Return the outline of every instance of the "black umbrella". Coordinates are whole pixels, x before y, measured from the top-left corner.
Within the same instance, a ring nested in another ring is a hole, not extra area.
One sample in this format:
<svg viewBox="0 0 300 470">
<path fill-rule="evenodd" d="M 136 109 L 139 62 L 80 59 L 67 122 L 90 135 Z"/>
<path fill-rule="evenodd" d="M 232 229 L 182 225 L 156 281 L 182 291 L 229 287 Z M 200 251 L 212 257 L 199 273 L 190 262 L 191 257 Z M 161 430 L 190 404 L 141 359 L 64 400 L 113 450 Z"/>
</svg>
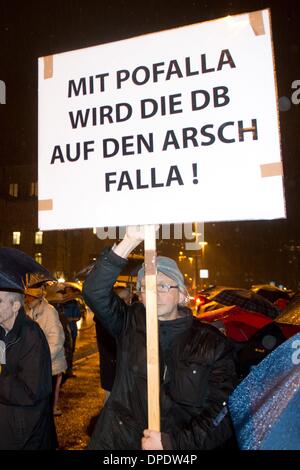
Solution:
<svg viewBox="0 0 300 470">
<path fill-rule="evenodd" d="M 273 286 L 268 284 L 264 284 L 262 285 L 255 285 L 251 287 L 251 290 L 255 293 L 260 295 L 268 300 L 273 303 L 280 299 L 290 300 L 290 296 L 288 292 L 275 286 Z"/>
<path fill-rule="evenodd" d="M 130 258 L 129 256 L 127 266 L 123 267 L 121 275 L 126 276 L 136 276 L 139 270 L 142 266 L 143 260 L 143 258 Z M 82 280 L 86 278 L 93 268 L 97 262 L 93 262 L 75 274 L 74 279 L 82 279 Z"/>
<path fill-rule="evenodd" d="M 93 262 L 82 269 L 75 274 L 74 279 L 78 280 L 79 279 L 85 279 L 86 277 L 91 271 L 95 265 L 95 262 Z"/>
<path fill-rule="evenodd" d="M 286 323 L 294 325 L 300 325 L 300 291 L 298 291 L 292 298 L 288 305 L 286 307 L 282 312 L 276 319 L 277 322 L 282 323 Z"/>
<path fill-rule="evenodd" d="M 40 264 L 36 262 L 33 258 L 22 251 L 14 248 L 6 247 L 2 247 L 0 250 L 0 269 L 1 275 L 5 277 L 15 284 L 15 287 L 10 288 L 23 289 L 24 286 L 31 287 L 37 287 L 48 281 L 54 281 L 56 280 L 47 269 Z M 6 287 L 9 287 L 8 283 Z"/>
<path fill-rule="evenodd" d="M 217 293 L 217 294 L 210 298 L 210 300 L 214 301 L 227 306 L 233 305 L 237 305 L 243 308 L 243 309 L 261 313 L 273 319 L 277 317 L 280 311 L 279 308 L 260 295 L 246 289 L 224 288 Z"/>
<path fill-rule="evenodd" d="M 22 291 L 23 289 L 23 284 L 16 277 L 11 274 L 7 274 L 4 272 L 0 272 L 0 290 L 11 291 Z"/>
</svg>

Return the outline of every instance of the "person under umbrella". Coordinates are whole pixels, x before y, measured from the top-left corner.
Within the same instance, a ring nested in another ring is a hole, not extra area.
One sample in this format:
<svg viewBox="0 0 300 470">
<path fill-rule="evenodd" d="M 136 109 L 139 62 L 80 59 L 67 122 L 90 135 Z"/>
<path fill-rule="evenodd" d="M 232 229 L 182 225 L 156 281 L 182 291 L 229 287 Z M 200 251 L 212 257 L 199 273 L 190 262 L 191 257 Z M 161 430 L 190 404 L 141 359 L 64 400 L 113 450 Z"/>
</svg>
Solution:
<svg viewBox="0 0 300 470">
<path fill-rule="evenodd" d="M 64 334 L 63 329 L 58 317 L 56 310 L 50 306 L 44 298 L 43 284 L 56 280 L 47 269 L 35 261 L 31 256 L 20 250 L 8 247 L 2 247 L 0 250 L 0 268 L 13 273 L 22 287 L 23 291 L 26 295 L 26 306 L 27 312 L 31 319 L 37 322 L 43 331 L 49 344 L 52 364 L 53 386 L 53 398 L 54 408 L 57 397 L 57 392 L 56 383 L 62 371 L 66 369 L 66 365 L 63 352 Z"/>
<path fill-rule="evenodd" d="M 82 317 L 82 312 L 79 303 L 77 299 L 78 293 L 78 289 L 71 285 L 73 284 L 66 282 L 62 290 L 57 291 L 63 293 L 63 300 L 60 306 L 61 311 L 67 320 L 70 328 L 72 340 L 72 348 L 70 356 L 70 360 L 68 362 L 68 366 L 65 373 L 65 379 L 70 378 L 76 378 L 76 376 L 73 372 L 73 359 L 75 351 L 76 345 L 76 341 L 78 334 L 78 328 L 77 323 Z"/>
<path fill-rule="evenodd" d="M 46 338 L 38 325 L 25 315 L 24 304 L 23 285 L 18 274 L 13 276 L 13 263 L 11 263 L 10 272 L 0 271 L 0 418 L 0 450 L 28 450 L 55 449 L 57 443 L 54 422 L 50 404 L 51 386 L 51 360 L 49 348 Z"/>
<path fill-rule="evenodd" d="M 65 334 L 57 311 L 46 299 L 43 287 L 25 287 L 26 311 L 30 318 L 39 324 L 45 335 L 49 345 L 51 357 L 52 373 L 52 382 L 53 390 L 52 394 L 53 412 L 56 417 L 63 414 L 58 406 L 59 392 L 62 380 L 62 376 L 67 368 L 67 364 L 64 351 Z"/>
</svg>

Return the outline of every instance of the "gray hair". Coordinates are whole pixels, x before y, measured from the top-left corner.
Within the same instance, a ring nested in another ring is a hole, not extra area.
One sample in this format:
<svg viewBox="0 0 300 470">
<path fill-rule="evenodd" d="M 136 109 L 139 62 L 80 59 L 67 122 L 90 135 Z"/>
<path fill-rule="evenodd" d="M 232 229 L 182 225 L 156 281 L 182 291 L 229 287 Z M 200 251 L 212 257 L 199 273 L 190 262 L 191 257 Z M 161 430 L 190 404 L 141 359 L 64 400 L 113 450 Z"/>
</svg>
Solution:
<svg viewBox="0 0 300 470">
<path fill-rule="evenodd" d="M 19 292 L 9 291 L 7 292 L 11 302 L 13 304 L 15 301 L 20 302 L 21 306 L 24 306 L 24 295 L 21 293 Z"/>
</svg>

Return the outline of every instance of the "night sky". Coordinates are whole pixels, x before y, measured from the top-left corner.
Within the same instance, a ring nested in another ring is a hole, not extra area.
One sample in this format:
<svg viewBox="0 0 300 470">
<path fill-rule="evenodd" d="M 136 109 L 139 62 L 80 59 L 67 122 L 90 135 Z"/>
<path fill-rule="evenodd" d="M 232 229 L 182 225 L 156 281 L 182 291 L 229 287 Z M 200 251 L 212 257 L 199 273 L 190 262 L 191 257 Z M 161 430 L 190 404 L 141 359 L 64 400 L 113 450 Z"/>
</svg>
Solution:
<svg viewBox="0 0 300 470">
<path fill-rule="evenodd" d="M 300 8 L 297 0 L 271 1 L 201 1 L 197 0 L 171 1 L 159 1 L 101 0 L 97 1 L 61 0 L 24 1 L 0 0 L 0 79 L 6 83 L 7 92 L 5 105 L 0 105 L 0 165 L 14 164 L 37 163 L 37 147 L 38 125 L 37 102 L 38 98 L 37 61 L 38 57 L 132 37 L 143 34 L 221 17 L 231 14 L 242 13 L 271 7 L 272 25 L 279 97 L 285 97 L 281 103 L 280 115 L 282 152 L 287 210 L 287 221 L 261 223 L 254 236 L 260 239 L 266 228 L 271 239 L 273 227 L 275 238 L 277 229 L 285 236 L 287 244 L 291 239 L 300 245 L 299 211 L 300 193 L 300 106 L 291 102 L 293 81 L 300 80 Z M 245 222 L 242 226 L 243 233 L 252 233 L 256 225 Z M 228 230 L 231 237 L 232 224 L 218 224 L 219 232 Z M 208 225 L 212 237 L 216 237 L 213 225 Z M 238 229 L 237 236 L 242 236 Z"/>
</svg>

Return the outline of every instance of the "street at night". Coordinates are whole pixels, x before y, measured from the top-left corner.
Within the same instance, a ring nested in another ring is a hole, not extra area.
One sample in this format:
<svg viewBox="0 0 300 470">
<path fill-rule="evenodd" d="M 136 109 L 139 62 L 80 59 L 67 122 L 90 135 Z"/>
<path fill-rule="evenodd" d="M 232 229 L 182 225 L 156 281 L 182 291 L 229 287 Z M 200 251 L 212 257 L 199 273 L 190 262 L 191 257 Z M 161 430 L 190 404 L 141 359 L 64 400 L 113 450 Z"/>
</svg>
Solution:
<svg viewBox="0 0 300 470">
<path fill-rule="evenodd" d="M 60 392 L 59 405 L 63 415 L 55 417 L 58 438 L 59 450 L 83 450 L 87 446 L 96 417 L 101 409 L 104 397 L 104 392 L 100 386 L 99 371 L 99 356 L 97 348 L 94 324 L 91 313 L 88 313 L 87 317 L 82 323 L 77 341 L 77 345 L 74 360 L 74 373 L 76 377 L 66 380 L 62 387 Z"/>
<path fill-rule="evenodd" d="M 116 465 L 131 468 L 153 464 L 202 465 L 203 451 L 209 451 L 209 462 L 241 468 L 245 464 L 278 467 L 300 464 L 300 233 L 299 212 L 300 190 L 300 3 L 293 0 L 147 0 L 0 0 L 0 450 L 2 466 L 14 466 L 14 459 L 23 466 L 94 467 Z"/>
</svg>

